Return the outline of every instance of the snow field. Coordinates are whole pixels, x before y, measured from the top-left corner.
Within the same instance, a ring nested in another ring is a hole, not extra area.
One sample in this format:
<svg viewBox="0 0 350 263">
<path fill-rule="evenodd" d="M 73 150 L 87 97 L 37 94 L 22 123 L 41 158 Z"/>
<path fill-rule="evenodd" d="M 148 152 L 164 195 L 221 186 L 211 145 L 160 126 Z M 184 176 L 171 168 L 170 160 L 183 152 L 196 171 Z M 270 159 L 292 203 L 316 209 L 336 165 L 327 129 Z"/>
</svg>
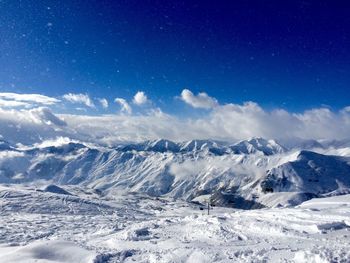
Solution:
<svg viewBox="0 0 350 263">
<path fill-rule="evenodd" d="M 215 207 L 209 216 L 196 205 L 171 199 L 153 198 L 138 194 L 102 197 L 74 188 L 65 187 L 74 196 L 36 191 L 28 187 L 19 186 L 15 189 L 2 185 L 0 189 L 0 208 L 2 223 L 0 229 L 0 262 L 140 262 L 349 262 L 350 256 L 350 195 L 313 199 L 293 208 L 274 208 L 255 210 L 237 210 L 226 208 Z"/>
</svg>

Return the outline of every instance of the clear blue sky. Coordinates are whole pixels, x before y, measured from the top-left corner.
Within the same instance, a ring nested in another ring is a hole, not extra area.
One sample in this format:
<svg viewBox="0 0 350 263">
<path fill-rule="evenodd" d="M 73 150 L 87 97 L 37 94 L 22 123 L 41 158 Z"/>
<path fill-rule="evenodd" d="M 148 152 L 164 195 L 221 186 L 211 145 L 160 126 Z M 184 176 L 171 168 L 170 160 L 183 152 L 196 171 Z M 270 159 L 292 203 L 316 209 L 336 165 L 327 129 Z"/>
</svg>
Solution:
<svg viewBox="0 0 350 263">
<path fill-rule="evenodd" d="M 60 1 L 24 0 L 20 1 L 2 0 L 0 4 L 0 92 L 39 93 L 51 96 L 59 96 L 68 92 L 87 93 L 95 97 L 105 97 L 111 99 L 118 97 L 129 99 L 139 90 L 145 91 L 149 98 L 170 113 L 181 112 L 174 97 L 179 95 L 182 89 L 188 88 L 194 92 L 204 91 L 216 98 L 220 103 L 254 101 L 267 108 L 281 107 L 291 111 L 300 111 L 325 104 L 337 109 L 348 106 L 350 101 L 350 1 L 290 1 L 166 1 L 130 0 L 118 1 L 92 0 Z"/>
</svg>

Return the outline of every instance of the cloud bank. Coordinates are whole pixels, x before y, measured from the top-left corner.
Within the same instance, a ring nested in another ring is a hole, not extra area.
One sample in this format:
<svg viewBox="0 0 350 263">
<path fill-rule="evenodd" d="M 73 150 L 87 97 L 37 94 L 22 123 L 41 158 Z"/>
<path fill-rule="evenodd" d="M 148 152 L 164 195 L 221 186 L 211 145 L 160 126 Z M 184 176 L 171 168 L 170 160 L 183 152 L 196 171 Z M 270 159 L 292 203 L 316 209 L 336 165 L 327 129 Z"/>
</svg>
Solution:
<svg viewBox="0 0 350 263">
<path fill-rule="evenodd" d="M 20 94 L 7 92 L 5 93 L 0 93 L 0 107 L 25 107 L 27 108 L 40 105 L 51 106 L 61 101 L 58 99 L 39 94 Z"/>
<path fill-rule="evenodd" d="M 282 109 L 266 110 L 256 103 L 248 102 L 241 104 L 231 104 L 220 105 L 217 100 L 200 94 L 196 95 L 185 91 L 185 96 L 189 102 L 206 109 L 210 106 L 209 113 L 205 117 L 185 118 L 165 113 L 158 109 L 152 109 L 133 115 L 131 105 L 124 99 L 116 97 L 115 102 L 121 106 L 121 113 L 97 116 L 54 113 L 49 107 L 39 107 L 28 109 L 24 107 L 20 108 L 15 107 L 9 108 L 0 106 L 0 137 L 16 143 L 36 143 L 46 139 L 51 139 L 59 136 L 106 145 L 114 145 L 121 142 L 149 140 L 163 138 L 175 141 L 181 141 L 193 139 L 214 139 L 232 142 L 255 136 L 277 139 L 282 141 L 295 138 L 308 139 L 350 139 L 350 112 L 349 107 L 336 111 L 321 107 L 304 111 L 300 113 L 294 113 Z"/>
</svg>

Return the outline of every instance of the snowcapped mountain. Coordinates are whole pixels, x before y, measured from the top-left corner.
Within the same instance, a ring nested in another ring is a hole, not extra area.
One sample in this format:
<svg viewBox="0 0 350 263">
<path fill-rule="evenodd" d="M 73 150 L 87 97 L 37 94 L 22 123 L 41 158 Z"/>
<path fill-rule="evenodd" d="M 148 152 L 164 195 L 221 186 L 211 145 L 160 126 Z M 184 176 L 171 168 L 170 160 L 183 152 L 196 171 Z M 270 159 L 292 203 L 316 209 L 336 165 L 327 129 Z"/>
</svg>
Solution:
<svg viewBox="0 0 350 263">
<path fill-rule="evenodd" d="M 227 147 L 225 147 L 225 143 L 222 143 L 209 140 L 192 140 L 184 142 L 178 143 L 163 139 L 158 139 L 160 140 L 146 141 L 141 143 L 133 144 L 129 144 L 118 146 L 117 149 L 123 151 L 132 151 L 130 150 L 139 151 L 158 152 L 162 153 L 167 152 L 179 153 L 179 152 L 183 153 L 203 151 L 209 151 L 213 153 L 218 155 L 222 154 L 227 151 Z"/>
<path fill-rule="evenodd" d="M 163 139 L 158 139 L 160 140 L 147 141 L 140 143 L 123 145 L 116 148 L 123 151 L 132 151 L 130 150 L 138 151 L 142 151 L 163 152 L 178 152 L 180 149 L 179 145 L 171 141 Z"/>
<path fill-rule="evenodd" d="M 350 166 L 347 160 L 336 156 L 328 156 L 308 151 L 301 151 L 298 155 L 296 160 L 288 162 L 273 168 L 269 171 L 266 174 L 261 182 L 261 187 L 264 192 L 302 192 L 315 194 L 317 195 L 330 193 L 344 189 L 350 189 Z"/>
<path fill-rule="evenodd" d="M 265 155 L 269 155 L 278 154 L 282 153 L 286 151 L 286 148 L 276 142 L 276 141 L 272 140 L 268 140 L 261 138 L 257 137 L 259 138 L 252 138 L 248 140 L 241 141 L 235 144 L 230 147 L 236 155 L 237 154 L 246 154 L 261 153 Z"/>
<path fill-rule="evenodd" d="M 0 147 L 0 183 L 47 185 L 77 185 L 85 188 L 94 189 L 104 195 L 111 195 L 121 191 L 145 193 L 152 196 L 164 196 L 183 199 L 189 201 L 200 196 L 211 195 L 215 204 L 245 208 L 257 208 L 265 206 L 286 205 L 296 205 L 315 196 L 334 195 L 350 192 L 350 168 L 345 150 L 343 156 L 328 155 L 326 151 L 317 153 L 309 151 L 289 150 L 275 141 L 261 138 L 253 138 L 232 145 L 208 140 L 194 140 L 180 143 L 164 140 L 147 141 L 142 143 L 120 145 L 114 148 L 109 148 L 87 145 L 79 142 L 63 141 L 59 144 L 55 143 L 36 145 L 32 147 L 15 147 L 9 146 Z M 56 187 L 50 187 L 56 191 Z"/>
<path fill-rule="evenodd" d="M 284 142 L 283 143 L 284 146 L 289 149 L 309 150 L 320 149 L 324 149 L 328 147 L 326 146 L 324 146 L 322 141 L 320 141 L 312 139 L 307 139 L 293 138 L 292 140 L 288 140 Z"/>
</svg>

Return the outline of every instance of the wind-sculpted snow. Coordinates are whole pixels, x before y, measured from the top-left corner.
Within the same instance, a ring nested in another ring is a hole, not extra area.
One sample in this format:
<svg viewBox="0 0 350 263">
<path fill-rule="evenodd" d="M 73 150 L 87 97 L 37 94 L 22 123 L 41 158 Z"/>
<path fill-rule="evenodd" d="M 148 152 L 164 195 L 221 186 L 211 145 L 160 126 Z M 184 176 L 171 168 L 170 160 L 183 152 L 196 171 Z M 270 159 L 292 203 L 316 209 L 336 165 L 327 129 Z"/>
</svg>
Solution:
<svg viewBox="0 0 350 263">
<path fill-rule="evenodd" d="M 93 189 L 67 186 L 61 188 L 72 195 L 57 194 L 36 189 L 32 186 L 0 185 L 0 212 L 1 216 L 0 239 L 0 262 L 12 263 L 17 262 L 80 262 L 84 263 L 145 262 L 275 262 L 348 262 L 350 241 L 349 235 L 350 225 L 350 195 L 312 199 L 295 208 L 275 208 L 255 210 L 238 210 L 227 208 L 213 207 L 209 216 L 197 205 L 167 198 L 153 198 L 146 195 L 121 193 L 102 197 L 99 192 Z"/>
<path fill-rule="evenodd" d="M 46 185 L 53 184 L 57 186 L 74 185 L 95 189 L 105 195 L 120 191 L 144 193 L 153 196 L 165 196 L 189 201 L 201 195 L 212 195 L 212 202 L 216 204 L 248 209 L 270 206 L 293 206 L 314 197 L 350 193 L 350 167 L 348 163 L 347 150 L 330 148 L 325 149 L 317 148 L 318 153 L 308 151 L 290 150 L 274 141 L 260 138 L 254 138 L 232 145 L 222 142 L 199 140 L 177 143 L 166 140 L 147 141 L 143 143 L 121 145 L 113 149 L 60 138 L 58 141 L 48 141 L 32 146 L 10 145 L 4 141 L 3 146 L 0 150 L 0 183 Z M 327 155 L 338 152 L 342 156 Z"/>
</svg>

